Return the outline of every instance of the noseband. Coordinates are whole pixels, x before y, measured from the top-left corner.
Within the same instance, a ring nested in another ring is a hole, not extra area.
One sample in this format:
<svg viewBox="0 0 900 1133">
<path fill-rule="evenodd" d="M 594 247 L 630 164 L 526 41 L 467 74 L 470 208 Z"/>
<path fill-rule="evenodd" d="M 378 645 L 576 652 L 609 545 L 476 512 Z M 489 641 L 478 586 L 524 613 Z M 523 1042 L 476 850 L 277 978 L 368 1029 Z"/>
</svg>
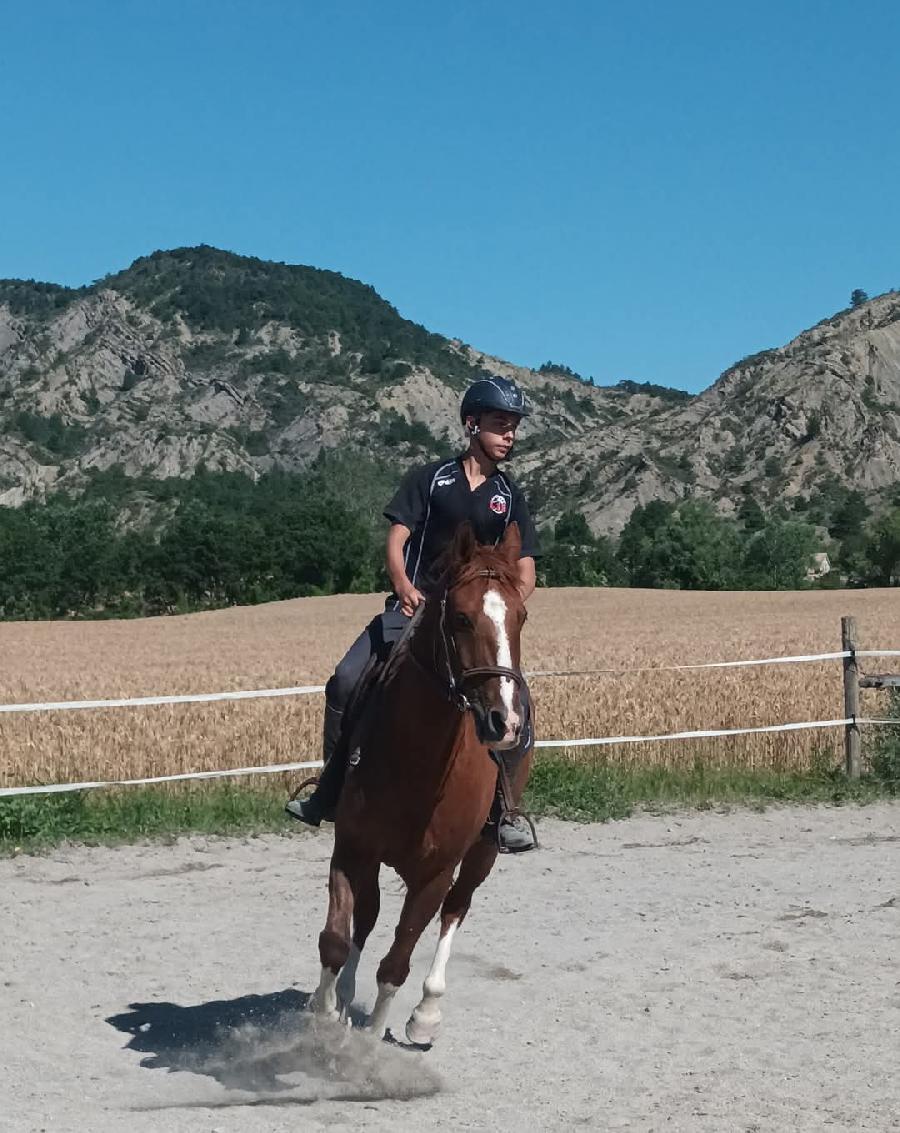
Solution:
<svg viewBox="0 0 900 1133">
<path fill-rule="evenodd" d="M 446 621 L 447 599 L 452 586 L 448 586 L 444 591 L 440 600 L 439 632 L 444 654 L 443 660 L 447 671 L 447 697 L 463 713 L 471 709 L 471 703 L 465 693 L 465 686 L 473 680 L 485 677 L 498 677 L 512 680 L 518 688 L 522 688 L 523 678 L 518 670 L 502 666 L 480 666 L 462 669 L 456 643 L 452 634 L 448 633 Z M 473 577 L 496 578 L 497 573 L 489 568 L 477 572 Z M 437 674 L 437 653 L 435 649 L 435 677 Z"/>
</svg>

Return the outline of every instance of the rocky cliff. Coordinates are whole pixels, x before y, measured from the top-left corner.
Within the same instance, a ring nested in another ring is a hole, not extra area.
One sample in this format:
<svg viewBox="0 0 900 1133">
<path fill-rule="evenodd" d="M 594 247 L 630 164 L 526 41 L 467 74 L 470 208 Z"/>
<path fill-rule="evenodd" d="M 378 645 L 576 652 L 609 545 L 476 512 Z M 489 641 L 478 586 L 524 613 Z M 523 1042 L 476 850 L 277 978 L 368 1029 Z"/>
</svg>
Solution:
<svg viewBox="0 0 900 1133">
<path fill-rule="evenodd" d="M 637 503 L 695 495 L 712 499 L 727 513 L 750 491 L 764 506 L 808 495 L 829 474 L 875 501 L 900 478 L 900 294 L 892 292 L 829 318 L 782 347 L 742 360 L 698 397 L 632 383 L 597 389 L 560 368 L 536 371 L 516 367 L 456 341 L 443 339 L 404 319 L 369 287 L 333 273 L 249 259 L 207 247 L 154 254 L 86 289 L 68 289 L 20 281 L 0 281 L 0 503 L 13 506 L 62 488 L 77 492 L 93 471 L 119 467 L 130 476 L 187 477 L 200 467 L 257 475 L 271 469 L 303 471 L 323 448 L 394 459 L 402 466 L 458 445 L 456 410 L 462 389 L 484 369 L 516 377 L 532 398 L 536 412 L 524 429 L 513 470 L 529 489 L 545 522 L 573 503 L 584 510 L 594 530 L 616 532 Z"/>
</svg>

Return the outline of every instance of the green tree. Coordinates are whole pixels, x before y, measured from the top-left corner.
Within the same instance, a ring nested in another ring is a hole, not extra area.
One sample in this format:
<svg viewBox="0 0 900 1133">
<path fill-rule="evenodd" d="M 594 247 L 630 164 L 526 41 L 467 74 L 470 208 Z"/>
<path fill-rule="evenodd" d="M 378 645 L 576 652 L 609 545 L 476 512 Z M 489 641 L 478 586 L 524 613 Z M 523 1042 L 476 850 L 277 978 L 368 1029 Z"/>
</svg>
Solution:
<svg viewBox="0 0 900 1133">
<path fill-rule="evenodd" d="M 541 586 L 595 586 L 620 585 L 624 580 L 612 543 L 607 537 L 596 537 L 590 544 L 578 544 L 556 541 L 549 546 L 539 561 L 538 567 Z"/>
<path fill-rule="evenodd" d="M 589 546 L 594 544 L 594 537 L 582 512 L 574 507 L 564 512 L 557 521 L 554 528 L 554 539 L 556 543 L 565 543 L 580 546 Z"/>
<path fill-rule="evenodd" d="M 645 505 L 639 505 L 634 509 L 625 526 L 620 537 L 617 556 L 629 585 L 651 587 L 664 585 L 662 578 L 664 572 L 660 560 L 660 544 L 664 538 L 664 533 L 674 512 L 674 505 L 664 501 L 654 500 Z"/>
<path fill-rule="evenodd" d="M 18 510 L 0 509 L 0 612 L 7 617 L 49 617 L 81 612 L 105 604 L 109 596 L 121 588 L 121 565 L 119 561 L 114 508 L 100 500 L 77 504 L 62 494 L 48 504 L 30 504 Z"/>
<path fill-rule="evenodd" d="M 0 617 L 94 616 L 112 613 L 131 615 L 259 602 L 307 594 L 379 588 L 385 584 L 382 573 L 383 522 L 376 517 L 387 492 L 377 465 L 349 468 L 346 476 L 331 474 L 343 464 L 329 457 L 304 476 L 269 475 L 255 482 L 240 474 L 199 473 L 191 480 L 155 481 L 149 478 L 131 481 L 116 469 L 94 476 L 79 500 L 60 494 L 47 503 L 0 510 Z M 132 507 L 142 526 L 127 526 Z M 335 485 L 340 483 L 343 497 L 337 499 Z"/>
<path fill-rule="evenodd" d="M 863 289 L 855 289 L 851 292 L 850 299 L 850 304 L 853 309 L 857 308 L 867 302 L 869 298 L 868 294 Z"/>
<path fill-rule="evenodd" d="M 734 523 L 717 514 L 714 508 L 706 502 L 689 500 L 680 506 L 668 526 L 669 552 L 670 557 L 669 572 L 671 582 L 683 589 L 721 590 L 734 588 L 739 582 L 739 537 Z"/>
<path fill-rule="evenodd" d="M 630 584 L 636 586 L 718 590 L 731 588 L 738 584 L 740 571 L 740 542 L 736 524 L 718 515 L 706 501 L 687 500 L 677 507 L 657 501 L 635 511 L 621 534 L 618 555 Z"/>
<path fill-rule="evenodd" d="M 765 514 L 754 496 L 746 493 L 737 510 L 736 517 L 743 527 L 744 531 L 750 533 L 760 530 L 765 526 L 766 520 Z"/>
<path fill-rule="evenodd" d="M 745 585 L 760 589 L 798 589 L 804 585 L 812 556 L 818 548 L 818 540 L 814 527 L 798 522 L 772 519 L 750 539 L 745 548 L 743 558 L 743 578 Z"/>
<path fill-rule="evenodd" d="M 849 535 L 840 542 L 836 562 L 840 572 L 844 574 L 851 583 L 857 585 L 863 585 L 872 576 L 872 565 L 869 553 L 869 537 L 863 530 Z"/>
<path fill-rule="evenodd" d="M 842 501 L 836 505 L 832 512 L 831 519 L 828 525 L 829 532 L 835 539 L 842 540 L 861 532 L 866 521 L 871 516 L 871 511 L 860 492 L 855 489 L 847 492 Z"/>
<path fill-rule="evenodd" d="M 875 580 L 882 585 L 892 585 L 900 574 L 900 508 L 893 508 L 878 519 L 872 529 L 867 549 L 867 555 L 872 566 Z"/>
</svg>

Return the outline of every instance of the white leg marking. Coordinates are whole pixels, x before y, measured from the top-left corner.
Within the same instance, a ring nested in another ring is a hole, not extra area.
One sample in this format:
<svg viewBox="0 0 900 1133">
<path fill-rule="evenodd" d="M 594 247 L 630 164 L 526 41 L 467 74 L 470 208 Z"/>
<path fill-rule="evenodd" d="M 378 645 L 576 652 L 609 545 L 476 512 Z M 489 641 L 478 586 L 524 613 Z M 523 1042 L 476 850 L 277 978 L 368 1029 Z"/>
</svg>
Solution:
<svg viewBox="0 0 900 1133">
<path fill-rule="evenodd" d="M 409 1041 L 420 1044 L 429 1044 L 434 1041 L 441 1023 L 440 1000 L 446 989 L 446 969 L 450 954 L 453 938 L 459 923 L 455 921 L 448 926 L 446 931 L 439 939 L 432 963 L 423 985 L 423 998 L 413 1011 L 406 1025 L 406 1034 Z"/>
<path fill-rule="evenodd" d="M 338 976 L 329 968 L 322 965 L 319 985 L 313 996 L 311 1003 L 312 1009 L 315 1013 L 336 1019 L 338 1017 L 336 984 Z"/>
<path fill-rule="evenodd" d="M 366 1027 L 378 1038 L 383 1038 L 387 1025 L 387 1019 L 393 998 L 398 990 L 396 986 L 388 983 L 379 983 L 376 1001 Z"/>
<path fill-rule="evenodd" d="M 356 945 L 351 942 L 348 958 L 338 977 L 336 991 L 342 1020 L 346 1021 L 351 1006 L 355 997 L 356 983 L 356 976 L 361 954 Z"/>
<path fill-rule="evenodd" d="M 488 589 L 485 594 L 483 605 L 484 612 L 493 623 L 497 633 L 497 664 L 502 667 L 512 668 L 511 648 L 506 627 L 507 606 L 502 596 L 497 590 Z M 503 740 L 512 742 L 515 738 L 520 722 L 519 714 L 514 711 L 514 683 L 511 679 L 500 677 L 501 698 L 507 713 L 507 734 Z"/>
</svg>

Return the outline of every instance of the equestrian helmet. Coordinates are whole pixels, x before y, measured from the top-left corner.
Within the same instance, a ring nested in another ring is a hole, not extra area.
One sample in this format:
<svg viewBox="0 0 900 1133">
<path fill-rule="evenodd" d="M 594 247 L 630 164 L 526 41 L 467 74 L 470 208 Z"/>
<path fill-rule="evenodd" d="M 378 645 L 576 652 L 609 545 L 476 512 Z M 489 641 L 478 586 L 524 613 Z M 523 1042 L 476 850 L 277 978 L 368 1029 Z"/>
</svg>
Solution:
<svg viewBox="0 0 900 1133">
<path fill-rule="evenodd" d="M 463 398 L 460 409 L 461 422 L 465 424 L 467 418 L 471 416 L 478 418 L 482 413 L 493 410 L 512 413 L 522 417 L 528 416 L 531 411 L 522 389 L 513 380 L 499 376 L 493 376 L 477 380 L 467 390 Z"/>
</svg>

